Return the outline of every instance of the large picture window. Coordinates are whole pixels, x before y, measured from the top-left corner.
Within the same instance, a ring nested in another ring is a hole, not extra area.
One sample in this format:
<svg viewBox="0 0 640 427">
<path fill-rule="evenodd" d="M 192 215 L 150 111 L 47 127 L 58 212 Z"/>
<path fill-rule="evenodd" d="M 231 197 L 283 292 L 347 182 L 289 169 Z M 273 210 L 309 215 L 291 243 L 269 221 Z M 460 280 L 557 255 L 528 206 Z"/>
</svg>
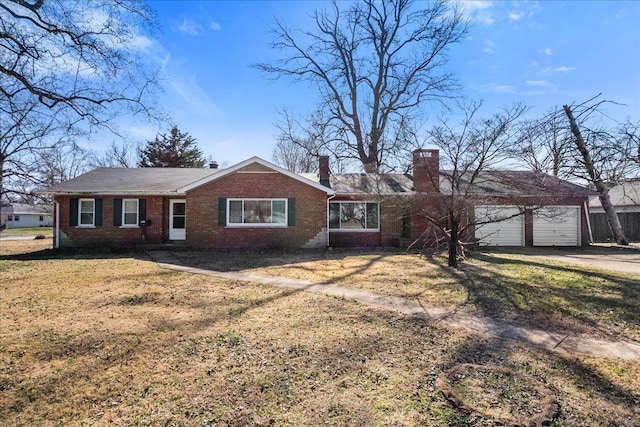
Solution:
<svg viewBox="0 0 640 427">
<path fill-rule="evenodd" d="M 80 199 L 78 204 L 79 210 L 79 226 L 95 226 L 95 199 Z"/>
<path fill-rule="evenodd" d="M 374 231 L 379 230 L 379 204 L 376 202 L 333 202 L 329 204 L 329 228 L 335 230 L 359 231 L 357 230 Z"/>
<path fill-rule="evenodd" d="M 227 199 L 228 205 L 227 211 L 228 215 L 227 220 L 227 225 L 260 226 L 287 226 L 287 199 Z"/>
</svg>

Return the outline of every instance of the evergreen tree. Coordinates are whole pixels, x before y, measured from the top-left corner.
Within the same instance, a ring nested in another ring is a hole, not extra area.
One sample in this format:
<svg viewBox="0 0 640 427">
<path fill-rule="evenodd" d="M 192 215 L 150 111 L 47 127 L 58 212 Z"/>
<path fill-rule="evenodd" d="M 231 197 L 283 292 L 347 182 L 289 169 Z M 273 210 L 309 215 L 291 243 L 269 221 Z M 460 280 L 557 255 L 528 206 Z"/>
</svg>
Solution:
<svg viewBox="0 0 640 427">
<path fill-rule="evenodd" d="M 204 168 L 206 161 L 202 152 L 198 147 L 195 139 L 187 133 L 183 133 L 174 125 L 170 130 L 169 134 L 158 134 L 154 141 L 148 141 L 146 145 L 139 152 L 139 156 L 138 167 L 157 167 Z"/>
</svg>

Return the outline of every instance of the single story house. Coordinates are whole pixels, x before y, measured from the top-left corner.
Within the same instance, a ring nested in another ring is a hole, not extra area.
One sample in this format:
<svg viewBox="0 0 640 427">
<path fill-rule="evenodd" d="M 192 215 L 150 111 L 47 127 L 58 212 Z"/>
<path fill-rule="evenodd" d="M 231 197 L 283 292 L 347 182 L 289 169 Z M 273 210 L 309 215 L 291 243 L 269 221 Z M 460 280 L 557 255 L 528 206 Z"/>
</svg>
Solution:
<svg viewBox="0 0 640 427">
<path fill-rule="evenodd" d="M 633 241 L 640 241 L 640 179 L 625 181 L 608 189 L 611 202 L 615 208 L 623 230 L 628 240 Z M 599 199 L 596 195 L 590 199 L 589 204 L 590 219 L 592 227 L 594 241 L 599 242 L 615 241 L 609 227 L 607 219 Z"/>
<path fill-rule="evenodd" d="M 413 153 L 414 174 L 331 174 L 328 157 L 320 156 L 319 174 L 296 174 L 255 156 L 226 169 L 153 168 L 100 168 L 42 191 L 53 196 L 55 209 L 54 246 L 107 245 L 135 245 L 173 243 L 212 248 L 269 247 L 316 248 L 330 246 L 398 246 L 402 239 L 419 239 L 428 225 L 421 213 L 442 211 L 442 196 L 435 195 L 433 175 L 446 182 L 447 172 L 439 170 L 439 150 L 422 150 Z M 583 188 L 552 177 L 525 172 L 487 172 L 474 195 L 477 215 L 509 213 L 494 228 L 475 231 L 481 243 L 516 245 L 579 245 L 588 243 L 586 220 L 588 192 Z M 515 208 L 519 215 L 512 215 Z"/>
<path fill-rule="evenodd" d="M 53 218 L 51 208 L 45 206 L 22 203 L 15 203 L 11 202 L 0 205 L 0 228 L 8 228 L 6 229 L 18 228 L 39 227 L 52 226 L 53 222 Z"/>
</svg>

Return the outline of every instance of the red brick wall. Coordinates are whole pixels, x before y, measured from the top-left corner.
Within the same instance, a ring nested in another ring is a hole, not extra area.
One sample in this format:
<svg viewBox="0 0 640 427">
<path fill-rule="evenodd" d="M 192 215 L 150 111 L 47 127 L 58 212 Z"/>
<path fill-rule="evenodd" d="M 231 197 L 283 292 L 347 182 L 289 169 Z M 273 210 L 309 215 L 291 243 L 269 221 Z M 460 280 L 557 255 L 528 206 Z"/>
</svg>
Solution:
<svg viewBox="0 0 640 427">
<path fill-rule="evenodd" d="M 189 191 L 186 198 L 187 224 L 187 244 L 191 246 L 221 248 L 260 247 L 302 247 L 326 227 L 326 193 L 280 173 L 264 168 L 247 168 Z M 291 227 L 240 227 L 220 226 L 218 222 L 218 198 L 295 198 L 295 225 Z"/>
<path fill-rule="evenodd" d="M 114 198 L 137 198 L 135 197 L 114 195 L 95 197 L 103 200 L 102 215 L 102 225 L 92 228 L 69 226 L 70 216 L 70 198 L 90 198 L 85 195 L 79 196 L 56 196 L 54 200 L 60 204 L 60 247 L 89 246 L 125 246 L 147 244 L 156 244 L 163 243 L 163 196 L 145 196 L 147 207 L 147 219 L 151 220 L 151 226 L 134 228 L 114 226 L 113 210 L 114 204 Z"/>
</svg>

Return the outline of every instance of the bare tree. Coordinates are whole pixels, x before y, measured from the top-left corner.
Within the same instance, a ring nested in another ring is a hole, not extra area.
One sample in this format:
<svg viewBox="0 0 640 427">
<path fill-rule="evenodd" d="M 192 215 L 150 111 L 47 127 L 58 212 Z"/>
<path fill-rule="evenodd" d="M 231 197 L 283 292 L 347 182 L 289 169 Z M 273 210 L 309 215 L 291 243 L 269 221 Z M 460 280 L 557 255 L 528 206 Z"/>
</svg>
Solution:
<svg viewBox="0 0 640 427">
<path fill-rule="evenodd" d="M 153 27 L 152 13 L 143 2 L 136 0 L 92 0 L 88 1 L 32 0 L 8 0 L 0 2 L 0 93 L 7 99 L 26 94 L 51 110 L 66 110 L 92 124 L 108 124 L 113 117 L 122 114 L 152 113 L 148 98 L 157 82 L 157 71 L 146 64 L 139 55 L 140 43 L 145 40 L 143 33 Z"/>
<path fill-rule="evenodd" d="M 590 181 L 595 187 L 599 195 L 599 199 L 604 210 L 611 230 L 618 245 L 629 245 L 621 225 L 614 206 L 612 204 L 608 192 L 608 188 L 604 176 L 607 171 L 612 172 L 616 169 L 610 169 L 606 166 L 612 161 L 617 162 L 621 159 L 614 154 L 616 148 L 609 146 L 601 146 L 602 142 L 609 140 L 608 134 L 599 130 L 585 129 L 590 134 L 585 138 L 571 107 L 565 104 L 563 108 L 570 125 L 576 147 L 581 157 L 584 169 L 588 175 Z M 586 118 L 591 113 L 596 110 L 601 103 L 597 103 L 586 108 L 582 108 L 579 117 Z M 595 150 L 600 156 L 600 161 L 595 161 L 591 153 Z M 608 159 L 602 156 L 603 149 L 612 154 Z"/>
<path fill-rule="evenodd" d="M 275 39 L 271 46 L 283 53 L 282 59 L 273 64 L 257 64 L 257 68 L 275 77 L 285 77 L 297 82 L 307 81 L 315 84 L 321 98 L 317 111 L 308 118 L 309 124 L 324 131 L 323 149 L 329 152 L 338 152 L 358 161 L 366 172 L 378 172 L 398 153 L 404 154 L 412 141 L 405 137 L 413 132 L 412 124 L 421 108 L 428 102 L 443 102 L 458 86 L 452 75 L 444 69 L 447 62 L 447 48 L 462 40 L 467 31 L 467 24 L 461 12 L 454 3 L 438 0 L 431 3 L 418 3 L 411 0 L 366 0 L 351 3 L 348 9 L 342 10 L 339 3 L 334 1 L 331 10 L 316 11 L 314 15 L 315 30 L 291 30 L 283 22 L 277 22 L 274 29 Z"/>
<path fill-rule="evenodd" d="M 61 114 L 57 114 L 44 107 L 35 99 L 18 94 L 12 98 L 0 97 L 0 162 L 0 199 L 9 200 L 17 196 L 25 198 L 24 189 L 33 187 L 35 176 L 31 176 L 40 152 L 52 150 L 65 144 L 71 135 L 71 125 Z"/>
<path fill-rule="evenodd" d="M 430 142 L 440 148 L 440 161 L 447 168 L 447 172 L 429 171 L 430 188 L 428 192 L 439 207 L 435 212 L 429 211 L 420 212 L 430 225 L 436 228 L 443 237 L 448 249 L 448 266 L 457 267 L 463 239 L 474 226 L 488 222 L 494 222 L 495 218 L 474 218 L 473 209 L 477 202 L 478 185 L 488 177 L 483 173 L 490 170 L 509 158 L 513 146 L 519 144 L 521 139 L 521 132 L 518 121 L 527 110 L 525 106 L 518 104 L 505 108 L 486 119 L 477 118 L 482 103 L 459 104 L 464 116 L 459 124 L 454 126 L 449 119 L 442 119 L 429 133 Z M 483 203 L 491 204 L 484 195 Z"/>
<path fill-rule="evenodd" d="M 572 176 L 573 163 L 569 136 L 565 121 L 559 115 L 551 113 L 542 120 L 535 120 L 529 121 L 524 129 L 524 135 L 523 145 L 513 148 L 514 159 L 519 159 L 528 169 L 552 175 L 558 177 L 567 177 Z"/>
<path fill-rule="evenodd" d="M 94 154 L 91 157 L 89 161 L 90 166 L 97 168 L 129 168 L 136 167 L 137 157 L 142 147 L 138 144 L 117 144 L 116 142 L 112 142 L 110 146 L 102 155 Z"/>
</svg>

